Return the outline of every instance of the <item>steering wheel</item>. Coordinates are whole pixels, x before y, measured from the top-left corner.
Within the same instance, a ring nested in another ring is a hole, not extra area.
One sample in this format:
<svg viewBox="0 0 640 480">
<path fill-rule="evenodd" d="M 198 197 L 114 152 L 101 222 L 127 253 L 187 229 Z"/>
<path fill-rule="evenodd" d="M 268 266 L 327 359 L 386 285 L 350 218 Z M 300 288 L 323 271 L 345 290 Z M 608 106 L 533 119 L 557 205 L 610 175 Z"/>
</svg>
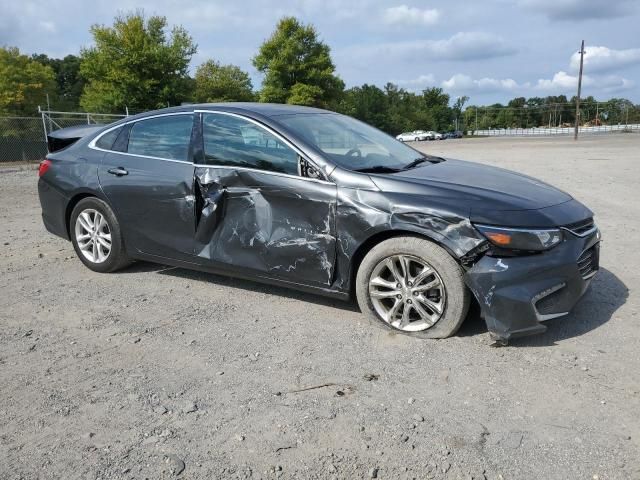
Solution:
<svg viewBox="0 0 640 480">
<path fill-rule="evenodd" d="M 349 156 L 355 156 L 360 158 L 362 157 L 362 153 L 360 149 L 357 147 L 355 147 L 351 149 L 344 155 Z"/>
</svg>

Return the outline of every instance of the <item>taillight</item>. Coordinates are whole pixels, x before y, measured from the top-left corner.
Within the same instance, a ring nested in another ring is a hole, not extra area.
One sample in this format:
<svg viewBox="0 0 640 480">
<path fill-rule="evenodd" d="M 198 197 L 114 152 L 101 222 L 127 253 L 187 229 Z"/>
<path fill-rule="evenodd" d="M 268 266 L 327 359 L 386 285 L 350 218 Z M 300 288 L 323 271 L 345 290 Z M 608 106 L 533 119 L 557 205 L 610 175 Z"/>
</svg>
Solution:
<svg viewBox="0 0 640 480">
<path fill-rule="evenodd" d="M 47 172 L 50 167 L 52 162 L 48 159 L 45 159 L 40 163 L 38 171 L 38 176 L 41 177 Z"/>
</svg>

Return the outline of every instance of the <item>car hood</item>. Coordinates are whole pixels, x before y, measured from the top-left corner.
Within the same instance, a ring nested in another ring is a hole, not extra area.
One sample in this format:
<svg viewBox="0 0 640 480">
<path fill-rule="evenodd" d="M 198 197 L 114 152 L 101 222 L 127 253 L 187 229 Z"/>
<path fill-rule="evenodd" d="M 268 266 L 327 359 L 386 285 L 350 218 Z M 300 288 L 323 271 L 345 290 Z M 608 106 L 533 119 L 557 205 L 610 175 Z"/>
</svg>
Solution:
<svg viewBox="0 0 640 480">
<path fill-rule="evenodd" d="M 544 226 L 559 225 L 581 220 L 593 213 L 566 193 L 552 186 L 534 178 L 504 169 L 466 161 L 449 159 L 438 163 L 429 164 L 405 171 L 383 175 L 370 175 L 371 179 L 381 191 L 421 196 L 434 201 L 449 203 L 465 208 L 471 221 L 477 222 L 517 226 Z"/>
<path fill-rule="evenodd" d="M 449 160 L 438 163 L 429 164 L 416 168 L 388 175 L 371 177 L 382 191 L 403 191 L 402 184 L 417 187 L 424 186 L 427 194 L 430 188 L 452 190 L 473 202 L 481 201 L 486 203 L 477 206 L 483 209 L 489 208 L 493 210 L 527 210 L 544 208 L 570 201 L 572 197 L 566 193 L 541 181 L 525 175 L 499 168 L 471 162 L 456 160 Z"/>
</svg>

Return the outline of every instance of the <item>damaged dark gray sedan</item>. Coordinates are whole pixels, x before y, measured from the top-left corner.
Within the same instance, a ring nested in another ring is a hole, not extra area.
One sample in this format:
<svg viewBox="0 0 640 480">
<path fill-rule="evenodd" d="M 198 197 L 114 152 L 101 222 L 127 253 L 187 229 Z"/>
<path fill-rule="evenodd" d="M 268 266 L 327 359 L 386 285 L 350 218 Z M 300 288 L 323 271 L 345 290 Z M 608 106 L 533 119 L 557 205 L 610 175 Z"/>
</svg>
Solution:
<svg viewBox="0 0 640 480">
<path fill-rule="evenodd" d="M 50 153 L 40 167 L 39 192 L 44 223 L 49 231 L 72 241 L 79 259 L 94 272 L 112 272 L 137 259 L 236 276 L 347 299 L 355 295 L 363 313 L 386 328 L 427 338 L 443 338 L 456 333 L 474 296 L 491 333 L 499 341 L 546 330 L 542 321 L 567 314 L 586 290 L 598 268 L 600 235 L 590 210 L 569 195 L 533 178 L 497 168 L 425 155 L 352 118 L 318 109 L 283 105 L 231 103 L 184 106 L 141 114 L 102 128 L 60 131 L 50 137 Z"/>
</svg>

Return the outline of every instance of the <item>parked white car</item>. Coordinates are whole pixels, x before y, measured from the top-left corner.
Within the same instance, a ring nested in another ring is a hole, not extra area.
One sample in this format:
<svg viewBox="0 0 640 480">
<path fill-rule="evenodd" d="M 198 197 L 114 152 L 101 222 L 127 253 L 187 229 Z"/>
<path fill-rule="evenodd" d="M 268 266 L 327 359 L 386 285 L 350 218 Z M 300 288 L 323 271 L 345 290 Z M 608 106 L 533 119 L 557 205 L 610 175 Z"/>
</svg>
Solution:
<svg viewBox="0 0 640 480">
<path fill-rule="evenodd" d="M 396 138 L 396 139 L 402 142 L 409 142 L 420 141 L 420 135 L 415 132 L 407 132 L 399 134 Z"/>
<path fill-rule="evenodd" d="M 421 130 L 417 130 L 413 132 L 414 134 L 418 135 L 418 139 L 421 141 L 428 140 L 432 140 L 433 138 L 433 132 Z"/>
<path fill-rule="evenodd" d="M 433 140 L 435 132 L 420 130 L 416 130 L 412 132 L 407 132 L 400 134 L 395 138 L 403 142 L 412 141 L 418 141 Z"/>
<path fill-rule="evenodd" d="M 433 133 L 433 139 L 436 140 L 441 140 L 445 139 L 445 137 L 442 133 L 436 132 L 430 132 Z"/>
</svg>

